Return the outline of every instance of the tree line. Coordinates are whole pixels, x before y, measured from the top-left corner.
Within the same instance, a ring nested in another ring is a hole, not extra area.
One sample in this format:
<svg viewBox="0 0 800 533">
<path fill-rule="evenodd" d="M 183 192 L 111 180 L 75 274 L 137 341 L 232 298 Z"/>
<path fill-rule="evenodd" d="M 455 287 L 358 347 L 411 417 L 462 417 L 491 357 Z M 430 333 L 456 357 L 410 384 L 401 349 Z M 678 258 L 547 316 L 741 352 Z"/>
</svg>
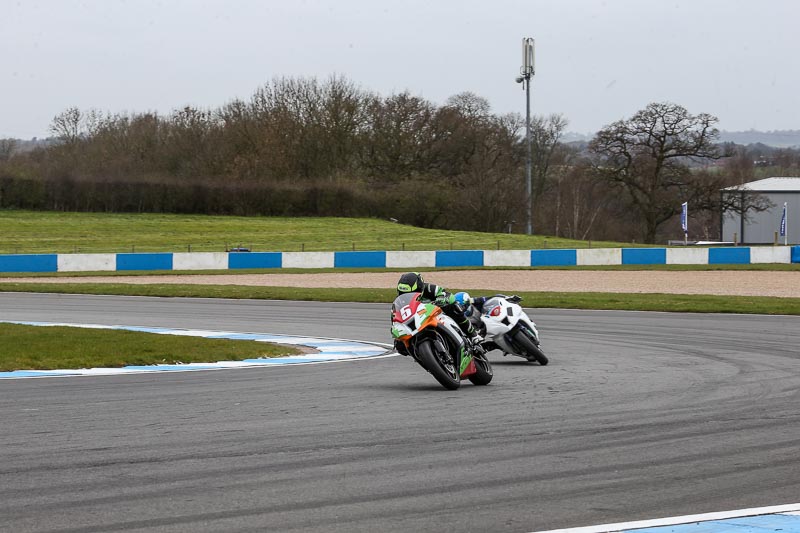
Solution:
<svg viewBox="0 0 800 533">
<path fill-rule="evenodd" d="M 494 115 L 487 100 L 470 92 L 453 95 L 441 106 L 407 92 L 384 96 L 365 90 L 342 76 L 321 81 L 315 78 L 277 78 L 257 89 L 248 100 L 234 100 L 214 110 L 186 107 L 165 115 L 152 112 L 108 114 L 94 110 L 67 109 L 54 118 L 50 128 L 55 141 L 30 151 L 14 150 L 14 140 L 0 140 L 0 207 L 72 211 L 157 212 L 279 216 L 335 216 L 384 218 L 423 227 L 500 232 L 525 230 L 527 194 L 524 173 L 527 151 L 525 123 L 520 114 Z M 698 226 L 712 238 L 718 235 L 721 187 L 743 183 L 766 169 L 747 162 L 752 155 L 742 147 L 718 144 L 717 118 L 706 114 L 693 115 L 677 104 L 655 103 L 602 129 L 589 144 L 561 142 L 568 121 L 561 115 L 533 117 L 531 128 L 533 226 L 536 233 L 583 239 L 649 242 L 676 236 L 675 225 L 681 202 L 689 201 Z M 782 165 L 782 175 L 797 175 L 800 164 L 798 150 L 786 150 L 770 155 Z"/>
</svg>

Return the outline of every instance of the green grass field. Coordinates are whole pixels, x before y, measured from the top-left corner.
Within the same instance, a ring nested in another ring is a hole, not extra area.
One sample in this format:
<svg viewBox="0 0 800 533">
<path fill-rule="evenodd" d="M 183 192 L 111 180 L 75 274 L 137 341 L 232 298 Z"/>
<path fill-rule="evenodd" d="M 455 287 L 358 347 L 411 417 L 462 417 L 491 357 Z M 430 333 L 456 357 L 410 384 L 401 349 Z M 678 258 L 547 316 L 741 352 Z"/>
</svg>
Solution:
<svg viewBox="0 0 800 533">
<path fill-rule="evenodd" d="M 143 365 L 206 362 L 272 357 L 299 353 L 298 349 L 260 342 L 222 339 L 207 339 L 195 337 L 157 334 L 127 331 L 54 326 L 45 327 L 0 323 L 0 337 L 2 344 L 0 351 L 0 371 L 89 368 L 100 367 L 120 367 L 128 365 Z"/>
<path fill-rule="evenodd" d="M 187 215 L 37 212 L 17 210 L 0 210 L 0 254 L 44 253 L 88 253 L 222 251 L 241 245 L 254 251 L 334 251 L 359 250 L 516 249 L 615 247 L 632 245 L 609 242 L 589 242 L 549 237 L 514 234 L 470 232 L 424 229 L 375 219 L 248 217 Z"/>
</svg>

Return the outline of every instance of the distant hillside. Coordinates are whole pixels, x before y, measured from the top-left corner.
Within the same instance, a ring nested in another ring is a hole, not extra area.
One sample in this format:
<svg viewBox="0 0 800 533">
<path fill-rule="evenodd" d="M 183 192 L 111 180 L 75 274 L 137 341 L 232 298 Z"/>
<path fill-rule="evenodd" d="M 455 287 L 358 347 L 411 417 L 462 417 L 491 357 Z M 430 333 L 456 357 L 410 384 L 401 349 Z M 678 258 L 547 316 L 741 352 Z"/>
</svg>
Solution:
<svg viewBox="0 0 800 533">
<path fill-rule="evenodd" d="M 731 142 L 740 145 L 762 144 L 768 146 L 778 148 L 786 148 L 795 147 L 800 148 L 800 130 L 784 130 L 763 132 L 755 130 L 743 131 L 720 131 L 720 142 Z M 561 140 L 566 143 L 589 142 L 592 138 L 594 134 L 571 132 L 565 132 Z"/>
<path fill-rule="evenodd" d="M 776 148 L 800 148 L 800 130 L 761 131 L 755 130 L 747 131 L 723 131 L 719 132 L 719 142 L 730 142 L 747 146 L 751 144 L 762 144 Z M 561 141 L 566 143 L 583 142 L 588 142 L 592 140 L 593 135 L 588 133 L 577 133 L 573 131 L 568 131 L 561 136 Z"/>
<path fill-rule="evenodd" d="M 800 148 L 800 130 L 782 130 L 762 132 L 757 130 L 739 131 L 723 131 L 720 134 L 719 142 L 730 142 L 740 145 L 762 144 L 768 146 L 778 148 Z M 53 138 L 37 139 L 28 140 L 16 139 L 17 144 L 15 148 L 19 152 L 26 152 L 38 147 L 45 147 L 57 141 Z M 565 143 L 578 143 L 578 145 L 590 142 L 595 134 L 592 133 L 565 132 L 560 139 Z"/>
<path fill-rule="evenodd" d="M 785 130 L 764 132 L 753 130 L 737 132 L 720 131 L 720 140 L 723 142 L 732 142 L 736 144 L 745 145 L 760 143 L 765 145 L 779 148 L 800 147 L 800 130 Z"/>
</svg>

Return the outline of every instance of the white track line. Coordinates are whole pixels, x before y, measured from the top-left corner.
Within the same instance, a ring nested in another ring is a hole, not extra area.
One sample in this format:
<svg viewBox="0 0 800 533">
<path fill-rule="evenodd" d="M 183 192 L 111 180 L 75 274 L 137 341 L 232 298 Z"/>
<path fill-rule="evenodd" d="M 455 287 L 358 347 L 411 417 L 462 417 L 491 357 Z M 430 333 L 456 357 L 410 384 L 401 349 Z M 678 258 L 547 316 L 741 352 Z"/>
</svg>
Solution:
<svg viewBox="0 0 800 533">
<path fill-rule="evenodd" d="M 637 529 L 684 524 L 699 522 L 773 514 L 800 514 L 800 503 L 775 506 L 745 509 L 665 518 L 590 526 L 534 532 L 535 533 L 607 533 L 628 531 Z"/>
</svg>

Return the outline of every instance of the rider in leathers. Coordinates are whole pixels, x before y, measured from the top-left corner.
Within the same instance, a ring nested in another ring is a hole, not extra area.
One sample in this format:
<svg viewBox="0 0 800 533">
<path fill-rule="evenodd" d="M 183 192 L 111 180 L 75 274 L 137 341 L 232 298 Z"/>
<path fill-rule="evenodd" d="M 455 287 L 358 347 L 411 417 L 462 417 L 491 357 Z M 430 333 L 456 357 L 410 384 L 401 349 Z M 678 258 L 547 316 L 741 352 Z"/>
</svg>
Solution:
<svg viewBox="0 0 800 533">
<path fill-rule="evenodd" d="M 421 293 L 420 300 L 431 302 L 437 305 L 446 314 L 454 320 L 470 341 L 472 345 L 476 346 L 483 340 L 465 314 L 465 308 L 456 302 L 454 294 L 435 284 L 425 283 L 421 275 L 417 272 L 409 272 L 402 275 L 399 280 L 397 286 L 397 295 L 413 292 Z M 404 356 L 408 354 L 402 342 L 395 341 L 395 349 Z"/>
</svg>

